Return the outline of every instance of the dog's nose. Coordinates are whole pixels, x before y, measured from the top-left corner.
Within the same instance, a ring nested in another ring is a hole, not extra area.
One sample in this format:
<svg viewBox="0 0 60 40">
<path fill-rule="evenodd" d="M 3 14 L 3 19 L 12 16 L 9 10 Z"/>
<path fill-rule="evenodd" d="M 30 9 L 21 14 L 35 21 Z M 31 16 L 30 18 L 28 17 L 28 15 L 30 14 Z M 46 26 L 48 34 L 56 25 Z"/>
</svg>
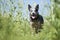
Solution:
<svg viewBox="0 0 60 40">
<path fill-rule="evenodd" d="M 34 16 L 34 13 L 33 14 Z"/>
<path fill-rule="evenodd" d="M 34 16 L 35 16 L 35 13 L 31 14 Z"/>
</svg>

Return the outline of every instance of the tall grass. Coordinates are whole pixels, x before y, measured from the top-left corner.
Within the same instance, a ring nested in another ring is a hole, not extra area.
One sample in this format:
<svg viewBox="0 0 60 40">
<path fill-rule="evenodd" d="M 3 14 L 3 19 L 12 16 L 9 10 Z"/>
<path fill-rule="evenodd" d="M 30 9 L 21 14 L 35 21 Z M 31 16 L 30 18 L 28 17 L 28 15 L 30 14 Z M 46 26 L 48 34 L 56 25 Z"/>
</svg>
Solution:
<svg viewBox="0 0 60 40">
<path fill-rule="evenodd" d="M 12 3 L 11 0 L 10 0 L 6 3 L 10 4 L 11 8 L 12 7 L 9 14 L 7 13 L 9 12 L 7 12 L 3 14 L 2 13 L 0 10 L 0 40 L 60 40 L 60 13 L 59 15 L 60 11 L 59 12 L 60 9 L 59 7 L 57 10 L 55 8 L 55 13 L 50 15 L 51 16 L 49 16 L 45 18 L 44 19 L 44 23 L 43 28 L 40 33 L 36 34 L 32 35 L 34 34 L 31 34 L 30 24 L 28 20 L 23 18 L 22 16 L 23 12 L 22 14 L 21 10 L 17 10 L 20 12 L 17 12 L 16 16 L 13 15 L 13 11 L 14 12 L 16 8 L 14 10 L 14 6 L 12 6 L 13 1 Z M 20 5 L 20 3 L 18 7 L 22 8 L 20 6 Z M 0 8 L 4 8 L 6 7 L 2 7 L 2 5 Z M 2 1 L 1 0 L 1 2 L 2 2 Z M 57 12 L 57 13 L 56 14 L 56 12 Z M 58 9 L 59 9 L 59 10 L 58 10 Z"/>
<path fill-rule="evenodd" d="M 9 14 L 8 13 L 8 17 L 5 13 L 4 17 L 1 13 L 0 16 L 0 40 L 53 40 L 57 39 L 57 30 L 56 29 L 58 24 L 56 23 L 58 23 L 55 18 L 53 22 L 52 17 L 48 18 L 46 19 L 48 20 L 45 20 L 43 28 L 40 33 L 36 34 L 32 36 L 31 32 L 30 29 L 31 31 L 29 21 L 27 19 L 21 18 L 21 11 L 20 13 L 16 13 L 18 14 L 14 17 L 13 15 Z"/>
</svg>

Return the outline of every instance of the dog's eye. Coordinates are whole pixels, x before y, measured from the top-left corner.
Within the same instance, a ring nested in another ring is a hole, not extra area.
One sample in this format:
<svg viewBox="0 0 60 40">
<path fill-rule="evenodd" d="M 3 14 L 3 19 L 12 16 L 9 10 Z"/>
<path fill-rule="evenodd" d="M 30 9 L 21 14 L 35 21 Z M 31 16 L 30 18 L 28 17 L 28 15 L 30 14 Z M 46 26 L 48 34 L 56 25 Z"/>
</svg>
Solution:
<svg viewBox="0 0 60 40">
<path fill-rule="evenodd" d="M 36 8 L 35 12 L 39 11 L 37 10 Z"/>
</svg>

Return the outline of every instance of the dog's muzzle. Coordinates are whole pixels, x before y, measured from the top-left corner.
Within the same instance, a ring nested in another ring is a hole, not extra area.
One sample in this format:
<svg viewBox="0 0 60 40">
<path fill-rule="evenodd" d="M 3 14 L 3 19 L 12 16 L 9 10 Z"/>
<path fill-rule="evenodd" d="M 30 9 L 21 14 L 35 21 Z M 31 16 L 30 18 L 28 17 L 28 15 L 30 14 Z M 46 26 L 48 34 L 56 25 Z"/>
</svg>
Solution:
<svg viewBox="0 0 60 40">
<path fill-rule="evenodd" d="M 31 17 L 34 19 L 35 19 L 35 14 L 33 12 Z"/>
<path fill-rule="evenodd" d="M 31 16 L 32 19 L 34 19 L 38 16 L 37 15 L 33 13 Z"/>
</svg>

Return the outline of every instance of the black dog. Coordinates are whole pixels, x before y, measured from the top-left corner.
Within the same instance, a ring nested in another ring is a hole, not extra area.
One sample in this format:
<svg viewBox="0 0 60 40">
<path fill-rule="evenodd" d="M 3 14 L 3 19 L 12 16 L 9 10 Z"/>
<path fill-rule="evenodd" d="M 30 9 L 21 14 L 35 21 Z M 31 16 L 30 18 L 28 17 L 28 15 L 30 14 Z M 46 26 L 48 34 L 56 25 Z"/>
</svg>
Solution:
<svg viewBox="0 0 60 40">
<path fill-rule="evenodd" d="M 38 8 L 39 10 L 39 5 L 38 4 L 34 7 L 36 8 L 32 8 L 28 3 L 28 9 L 30 13 L 30 23 L 32 27 L 35 32 L 36 33 L 40 32 L 40 29 L 42 29 L 42 26 L 44 22 L 43 18 L 40 14 L 39 16 Z"/>
</svg>

